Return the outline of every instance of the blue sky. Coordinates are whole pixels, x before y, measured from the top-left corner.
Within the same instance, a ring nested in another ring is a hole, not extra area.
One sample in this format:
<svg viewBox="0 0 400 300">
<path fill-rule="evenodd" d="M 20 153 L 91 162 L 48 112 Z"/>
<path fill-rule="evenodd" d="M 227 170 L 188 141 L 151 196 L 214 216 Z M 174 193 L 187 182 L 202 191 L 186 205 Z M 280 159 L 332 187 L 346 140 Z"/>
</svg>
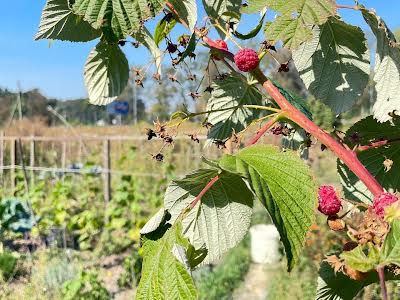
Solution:
<svg viewBox="0 0 400 300">
<path fill-rule="evenodd" d="M 49 41 L 37 41 L 33 40 L 39 21 L 42 9 L 46 0 L 13 0 L 3 4 L 3 8 L 0 12 L 0 87 L 15 90 L 19 80 L 23 90 L 39 88 L 45 96 L 64 99 L 87 97 L 83 82 L 83 66 L 90 50 L 97 42 L 83 43 L 53 42 L 49 48 Z M 392 29 L 400 27 L 400 0 L 360 0 L 367 8 L 375 8 Z M 367 28 L 358 12 L 343 9 L 339 12 L 346 21 L 366 29 Z M 137 64 L 145 62 L 143 58 L 148 55 L 144 50 L 140 50 L 129 47 L 126 52 L 131 64 Z M 242 31 L 249 29 L 254 22 L 250 21 L 246 18 L 241 26 Z M 352 4 L 353 0 L 338 0 L 339 4 Z M 154 30 L 154 21 L 149 25 L 150 31 Z"/>
</svg>

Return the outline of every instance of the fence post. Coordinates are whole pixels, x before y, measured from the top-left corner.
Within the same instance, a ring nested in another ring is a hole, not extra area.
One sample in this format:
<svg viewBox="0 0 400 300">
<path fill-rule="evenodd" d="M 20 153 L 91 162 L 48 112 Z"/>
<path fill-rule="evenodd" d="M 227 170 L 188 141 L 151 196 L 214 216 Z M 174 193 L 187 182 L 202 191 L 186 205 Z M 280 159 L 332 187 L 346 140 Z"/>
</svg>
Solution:
<svg viewBox="0 0 400 300">
<path fill-rule="evenodd" d="M 105 210 L 106 210 L 110 201 L 111 197 L 111 175 L 110 171 L 111 167 L 110 158 L 110 140 L 108 139 L 104 139 L 106 140 L 103 140 L 103 187 L 104 198 Z M 108 222 L 108 218 L 106 214 L 105 215 L 105 220 L 106 224 Z"/>
<path fill-rule="evenodd" d="M 0 179 L 3 186 L 4 186 L 4 168 L 3 170 L 4 164 L 4 131 L 1 131 L 0 134 L 0 168 L 1 166 L 0 174 L 1 178 Z"/>
<path fill-rule="evenodd" d="M 17 148 L 17 144 L 16 146 L 17 140 L 14 138 L 10 140 L 10 151 L 11 167 L 10 171 L 11 183 L 11 189 L 12 193 L 14 193 L 16 184 L 16 178 L 15 174 L 16 160 L 17 152 L 16 154 Z"/>
<path fill-rule="evenodd" d="M 32 135 L 30 139 L 30 169 L 31 167 L 30 175 L 30 183 L 33 188 L 34 185 L 34 171 L 33 169 L 35 165 L 35 146 L 35 137 Z"/>
<path fill-rule="evenodd" d="M 62 143 L 62 147 L 61 162 L 62 169 L 63 175 L 63 180 L 64 180 L 66 165 L 66 156 L 67 144 L 64 140 Z"/>
</svg>

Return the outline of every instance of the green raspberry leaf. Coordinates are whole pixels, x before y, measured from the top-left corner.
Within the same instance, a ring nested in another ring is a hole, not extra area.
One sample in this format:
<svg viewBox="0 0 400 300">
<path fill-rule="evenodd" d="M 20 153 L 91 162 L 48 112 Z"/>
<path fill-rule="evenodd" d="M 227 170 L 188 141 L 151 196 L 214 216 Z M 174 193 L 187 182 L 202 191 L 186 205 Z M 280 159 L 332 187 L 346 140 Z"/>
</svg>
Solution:
<svg viewBox="0 0 400 300">
<path fill-rule="evenodd" d="M 229 23 L 238 24 L 240 19 L 241 0 L 202 0 L 204 8 L 208 16 L 213 20 L 218 20 L 218 21 L 224 29 Z M 225 35 L 221 30 L 217 28 L 217 31 L 223 39 Z"/>
<path fill-rule="evenodd" d="M 197 21 L 197 5 L 195 0 L 170 0 L 169 2 L 177 13 L 180 19 L 184 20 L 187 25 L 188 25 L 189 29 L 193 32 Z"/>
<path fill-rule="evenodd" d="M 168 15 L 166 15 L 157 23 L 154 34 L 154 40 L 157 47 L 158 47 L 161 41 L 165 39 L 165 38 L 172 30 L 175 26 L 177 22 L 175 18 L 171 18 L 169 19 Z"/>
<path fill-rule="evenodd" d="M 367 286 L 374 283 L 379 283 L 379 279 L 376 272 L 370 272 L 364 280 L 353 280 L 349 277 L 340 272 L 335 273 L 331 266 L 327 262 L 323 262 L 320 267 L 318 280 L 317 285 L 317 293 L 316 300 L 353 300 L 362 289 Z M 385 280 L 399 280 L 400 276 L 395 276 L 390 272 L 385 272 Z"/>
<path fill-rule="evenodd" d="M 331 16 L 336 14 L 335 2 L 331 0 L 305 0 L 287 1 L 281 0 L 277 1 L 271 0 L 264 0 L 265 6 L 281 14 L 272 22 L 267 22 L 265 28 L 265 35 L 267 40 L 273 44 L 275 44 L 279 41 L 283 41 L 283 45 L 287 48 L 293 50 L 299 47 L 301 43 L 312 38 L 312 25 L 321 25 Z M 254 4 L 257 8 L 260 6 L 261 0 L 257 0 L 249 2 L 249 8 Z"/>
<path fill-rule="evenodd" d="M 306 86 L 316 99 L 321 100 L 332 109 L 335 114 L 339 114 L 350 109 L 356 102 L 362 94 L 368 83 L 370 70 L 369 55 L 366 39 L 363 32 L 360 28 L 347 24 L 342 21 L 332 17 L 322 25 L 314 27 L 312 39 L 302 44 L 298 49 L 293 52 L 293 59 L 300 76 Z"/>
<path fill-rule="evenodd" d="M 97 105 L 106 105 L 112 102 L 122 93 L 128 82 L 129 74 L 129 67 L 128 62 L 124 54 L 120 49 L 118 45 L 112 45 L 102 42 L 100 42 L 90 53 L 85 65 L 84 73 L 85 83 L 88 91 L 90 103 Z"/>
<path fill-rule="evenodd" d="M 99 29 L 108 21 L 111 24 L 112 30 L 116 33 L 122 32 L 122 37 L 126 37 L 141 30 L 144 22 L 145 21 L 156 16 L 162 9 L 165 3 L 165 0 L 76 0 L 72 7 L 73 11 L 78 15 L 83 16 L 84 20 L 88 21 L 94 28 Z"/>
<path fill-rule="evenodd" d="M 69 0 L 48 0 L 43 10 L 38 31 L 35 37 L 35 40 L 44 39 L 60 40 L 64 41 L 79 42 L 86 42 L 98 38 L 101 32 L 91 27 L 89 23 L 85 21 L 80 17 L 74 14 L 69 5 Z"/>
<path fill-rule="evenodd" d="M 350 251 L 346 251 L 340 254 L 340 258 L 344 259 L 345 265 L 353 269 L 357 270 L 361 272 L 368 272 L 375 269 L 379 262 L 379 252 L 373 245 L 369 245 L 371 246 L 367 247 L 368 253 L 365 252 L 363 246 L 359 246 Z"/>
<path fill-rule="evenodd" d="M 181 224 L 177 224 L 167 230 L 161 238 L 155 238 L 145 237 L 143 240 L 143 251 L 144 255 L 143 260 L 142 276 L 136 294 L 136 300 L 142 300 L 155 299 L 159 300 L 180 299 L 197 299 L 197 292 L 192 278 L 188 271 L 186 266 L 180 261 L 185 259 L 186 251 L 190 246 L 187 240 L 182 235 L 182 228 Z"/>
<path fill-rule="evenodd" d="M 199 169 L 187 175 L 181 180 L 174 180 L 168 187 L 165 196 L 164 203 L 165 207 L 171 215 L 170 223 L 173 224 L 181 213 L 188 207 L 204 188 L 217 174 L 219 178 L 183 220 L 183 232 L 193 246 L 197 249 L 206 248 L 208 252 L 203 264 L 212 263 L 219 259 L 224 253 L 238 244 L 247 232 L 249 227 L 252 213 L 253 196 L 240 176 L 224 172 L 220 174 L 218 170 L 214 169 Z"/>
<path fill-rule="evenodd" d="M 161 75 L 162 63 L 163 52 L 159 49 L 151 34 L 146 27 L 143 27 L 141 31 L 137 33 L 134 34 L 133 37 L 147 48 L 153 57 L 153 60 L 155 64 L 157 72 Z"/>
<path fill-rule="evenodd" d="M 376 50 L 374 72 L 374 80 L 376 83 L 375 87 L 377 95 L 377 99 L 373 107 L 374 117 L 383 122 L 390 120 L 392 118 L 388 115 L 394 111 L 400 112 L 400 47 L 393 34 L 388 28 L 383 20 L 373 12 L 362 8 L 361 11 L 364 18 L 370 27 L 375 36 L 377 41 Z"/>
<path fill-rule="evenodd" d="M 382 246 L 381 260 L 381 264 L 386 265 L 393 264 L 397 264 L 395 265 L 400 266 L 400 220 L 395 220 L 391 223 L 391 227 L 389 232 L 384 241 L 383 248 Z"/>
<path fill-rule="evenodd" d="M 288 261 L 288 269 L 291 270 L 297 261 L 304 245 L 306 234 L 309 228 L 315 220 L 315 212 L 317 200 L 317 187 L 311 175 L 309 167 L 293 152 L 289 151 L 284 152 L 280 152 L 278 148 L 268 145 L 258 145 L 243 149 L 234 156 L 224 156 L 220 162 L 220 166 L 229 172 L 237 173 L 244 177 L 255 194 L 267 209 L 273 221 L 279 232 L 283 243 Z"/>
<path fill-rule="evenodd" d="M 262 102 L 262 96 L 255 85 L 251 84 L 244 78 L 236 76 L 230 76 L 221 80 L 215 80 L 211 86 L 213 89 L 212 93 L 207 105 L 207 111 L 213 110 L 216 112 L 211 112 L 208 117 L 208 122 L 214 125 L 210 131 L 208 137 L 215 140 L 223 140 L 231 136 L 233 132 L 240 132 L 259 116 L 259 110 L 241 107 L 243 105 L 260 105 Z"/>
<path fill-rule="evenodd" d="M 380 141 L 385 140 L 392 141 L 386 145 L 362 151 L 357 154 L 360 161 L 377 180 L 382 185 L 385 190 L 389 190 L 400 191 L 400 183 L 398 175 L 400 171 L 400 143 L 395 141 L 400 140 L 400 120 L 396 120 L 389 122 L 380 123 L 371 116 L 370 116 L 353 125 L 346 133 L 344 141 L 351 148 L 362 146 L 367 146 Z M 348 168 L 345 164 L 338 160 L 337 164 L 338 172 L 341 178 L 343 189 L 347 198 L 357 201 L 361 201 L 368 204 L 372 202 L 373 196 L 363 183 Z"/>
</svg>

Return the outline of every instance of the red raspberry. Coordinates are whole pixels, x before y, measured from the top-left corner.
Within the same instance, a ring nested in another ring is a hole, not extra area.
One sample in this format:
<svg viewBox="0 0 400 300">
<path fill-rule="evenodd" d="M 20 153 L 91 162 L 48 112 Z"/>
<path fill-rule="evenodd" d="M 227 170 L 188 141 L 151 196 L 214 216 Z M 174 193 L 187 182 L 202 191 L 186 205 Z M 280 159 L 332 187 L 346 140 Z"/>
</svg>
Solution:
<svg viewBox="0 0 400 300">
<path fill-rule="evenodd" d="M 332 216 L 337 214 L 340 210 L 342 205 L 340 199 L 337 195 L 335 190 L 333 186 L 320 186 L 318 193 L 319 206 L 318 209 L 320 212 L 328 216 Z"/>
<path fill-rule="evenodd" d="M 377 197 L 374 198 L 373 205 L 372 207 L 376 214 L 377 215 L 382 218 L 384 217 L 385 209 L 388 206 L 394 203 L 394 202 L 398 201 L 398 199 L 396 195 L 389 193 L 383 193 Z"/>
<path fill-rule="evenodd" d="M 223 50 L 227 50 L 228 52 L 228 47 L 226 42 L 223 40 L 215 40 L 216 48 L 222 49 Z M 221 59 L 217 53 L 213 53 L 215 54 L 212 54 L 212 58 L 215 60 L 221 60 Z"/>
<path fill-rule="evenodd" d="M 254 70 L 258 65 L 259 63 L 259 58 L 257 52 L 252 49 L 246 48 L 242 49 L 241 49 L 235 54 L 234 59 L 236 65 L 240 71 L 247 72 Z"/>
</svg>

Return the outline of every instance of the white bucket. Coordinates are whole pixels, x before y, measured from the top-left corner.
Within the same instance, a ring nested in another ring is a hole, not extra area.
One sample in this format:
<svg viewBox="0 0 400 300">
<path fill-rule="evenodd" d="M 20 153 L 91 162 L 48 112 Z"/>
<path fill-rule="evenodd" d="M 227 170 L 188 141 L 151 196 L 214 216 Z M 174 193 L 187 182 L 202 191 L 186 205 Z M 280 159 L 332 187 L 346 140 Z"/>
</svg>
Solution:
<svg viewBox="0 0 400 300">
<path fill-rule="evenodd" d="M 280 243 L 280 237 L 279 233 L 274 225 L 259 224 L 251 227 L 250 229 L 251 239 L 251 258 L 254 263 L 265 264 L 273 264 L 279 262 L 281 256 L 279 251 Z"/>
</svg>

